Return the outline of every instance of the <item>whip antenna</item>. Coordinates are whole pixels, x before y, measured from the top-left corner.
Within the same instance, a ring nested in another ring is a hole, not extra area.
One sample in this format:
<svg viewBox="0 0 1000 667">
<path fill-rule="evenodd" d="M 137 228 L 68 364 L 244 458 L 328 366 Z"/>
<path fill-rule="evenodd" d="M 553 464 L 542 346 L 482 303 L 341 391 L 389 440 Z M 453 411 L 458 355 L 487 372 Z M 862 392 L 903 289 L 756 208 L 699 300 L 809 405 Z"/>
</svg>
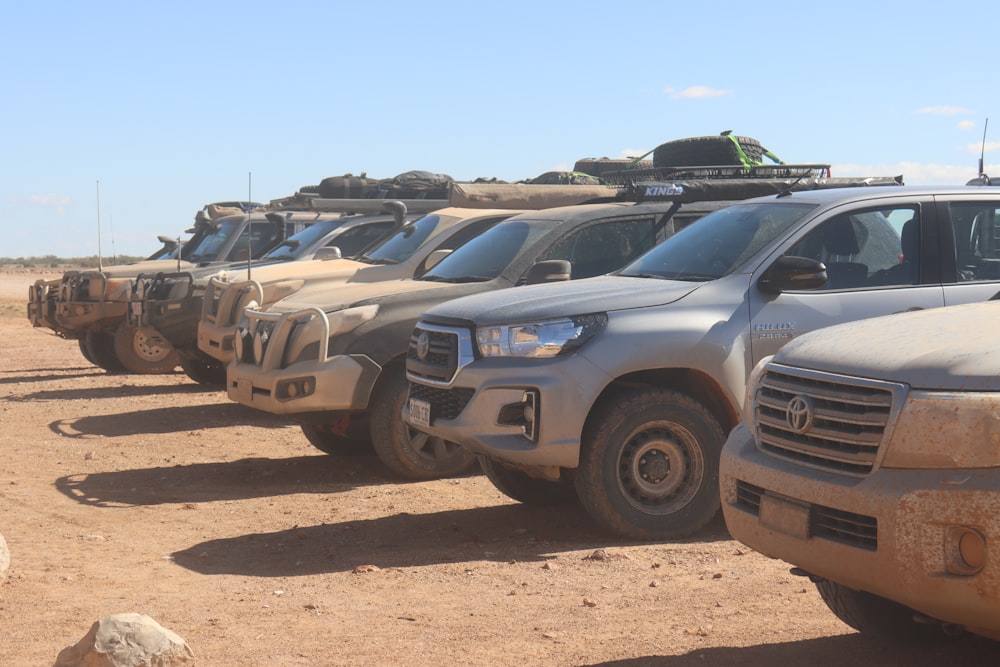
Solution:
<svg viewBox="0 0 1000 667">
<path fill-rule="evenodd" d="M 248 244 L 247 267 L 247 280 L 251 280 L 251 259 L 253 255 L 252 216 L 252 208 L 247 211 L 248 221 L 247 229 L 248 233 Z M 248 172 L 248 206 L 251 206 L 252 199 L 252 172 Z"/>
<path fill-rule="evenodd" d="M 100 210 L 100 197 L 99 178 L 96 182 L 97 212 L 97 227 L 98 237 L 97 241 L 98 257 L 98 270 L 103 272 L 103 266 L 101 250 L 101 233 Z"/>
<path fill-rule="evenodd" d="M 984 124 L 983 140 L 982 141 L 981 154 L 979 160 L 979 174 L 982 175 L 984 174 L 984 158 L 986 141 L 988 122 L 988 117 L 987 117 Z"/>
</svg>

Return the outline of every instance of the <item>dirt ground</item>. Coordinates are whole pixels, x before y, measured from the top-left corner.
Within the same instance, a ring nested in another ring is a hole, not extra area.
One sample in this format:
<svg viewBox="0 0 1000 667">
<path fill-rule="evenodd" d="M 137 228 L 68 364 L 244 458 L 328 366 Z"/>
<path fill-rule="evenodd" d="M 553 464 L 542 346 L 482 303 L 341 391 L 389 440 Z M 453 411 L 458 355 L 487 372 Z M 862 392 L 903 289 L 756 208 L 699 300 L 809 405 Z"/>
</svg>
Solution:
<svg viewBox="0 0 1000 667">
<path fill-rule="evenodd" d="M 994 643 L 967 637 L 945 646 L 892 646 L 865 639 L 832 616 L 808 581 L 791 575 L 786 564 L 765 558 L 730 539 L 720 519 L 692 540 L 658 544 L 628 542 L 597 530 L 579 507 L 527 508 L 500 495 L 482 476 L 419 483 L 395 481 L 371 455 L 340 459 L 312 449 L 296 425 L 230 402 L 223 393 L 205 390 L 181 374 L 154 376 L 109 375 L 85 362 L 76 344 L 30 326 L 25 316 L 27 287 L 38 275 L 0 272 L 0 528 L 12 555 L 9 576 L 0 586 L 0 666 L 51 665 L 60 650 L 80 639 L 98 618 L 123 611 L 147 614 L 188 641 L 200 666 L 299 665 L 482 665 L 727 666 L 882 664 L 891 665 L 994 664 L 997 651 Z"/>
</svg>

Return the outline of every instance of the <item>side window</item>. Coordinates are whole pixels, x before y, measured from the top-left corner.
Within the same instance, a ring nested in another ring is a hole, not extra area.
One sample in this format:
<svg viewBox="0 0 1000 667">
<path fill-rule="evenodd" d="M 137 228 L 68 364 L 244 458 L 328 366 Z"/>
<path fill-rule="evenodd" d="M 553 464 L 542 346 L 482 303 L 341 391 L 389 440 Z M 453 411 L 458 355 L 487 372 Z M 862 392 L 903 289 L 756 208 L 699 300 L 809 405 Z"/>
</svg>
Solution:
<svg viewBox="0 0 1000 667">
<path fill-rule="evenodd" d="M 572 265 L 572 278 L 577 279 L 602 275 L 619 269 L 653 246 L 655 242 L 654 222 L 652 218 L 642 218 L 609 221 L 588 226 L 573 233 L 558 242 L 541 259 L 560 259 L 569 261 Z"/>
<path fill-rule="evenodd" d="M 955 238 L 957 277 L 958 282 L 966 282 L 986 280 L 993 281 L 1000 279 L 1000 208 L 994 203 L 972 202 L 950 204 L 950 215 Z"/>
<path fill-rule="evenodd" d="M 855 211 L 834 217 L 812 230 L 785 254 L 810 258 L 825 263 L 829 282 L 820 290 L 834 290 L 881 286 L 913 285 L 918 283 L 919 247 L 919 217 L 917 209 L 912 206 L 886 209 Z"/>
<path fill-rule="evenodd" d="M 228 261 L 242 261 L 247 259 L 249 252 L 250 258 L 257 258 L 276 246 L 282 239 L 282 228 L 274 224 L 266 223 L 255 223 L 249 225 L 242 231 L 240 236 L 234 244 L 227 257 Z"/>
<path fill-rule="evenodd" d="M 349 228 L 333 238 L 324 245 L 339 247 L 342 257 L 354 257 L 382 236 L 393 227 L 395 223 L 390 221 L 359 225 Z"/>
</svg>

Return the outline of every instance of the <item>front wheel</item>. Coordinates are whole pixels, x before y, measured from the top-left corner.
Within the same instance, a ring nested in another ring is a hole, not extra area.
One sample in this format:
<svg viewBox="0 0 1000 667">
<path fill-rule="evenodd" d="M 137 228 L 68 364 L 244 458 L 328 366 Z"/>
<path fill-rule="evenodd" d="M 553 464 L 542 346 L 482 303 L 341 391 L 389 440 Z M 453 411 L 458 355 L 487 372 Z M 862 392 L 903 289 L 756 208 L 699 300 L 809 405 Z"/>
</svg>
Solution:
<svg viewBox="0 0 1000 667">
<path fill-rule="evenodd" d="M 123 321 L 115 331 L 114 338 L 115 353 L 126 370 L 135 374 L 163 374 L 171 372 L 179 363 L 179 357 L 173 346 L 154 330 L 144 327 L 134 327 Z"/>
<path fill-rule="evenodd" d="M 379 387 L 371 399 L 370 416 L 372 443 L 377 456 L 390 470 L 407 479 L 422 480 L 454 476 L 467 472 L 476 464 L 476 457 L 455 443 L 421 432 L 408 426 L 403 420 L 401 414 L 410 389 L 401 363 L 385 367 Z"/>
<path fill-rule="evenodd" d="M 189 378 L 197 383 L 210 387 L 225 388 L 227 368 L 222 362 L 214 359 L 211 360 L 181 356 L 180 365 L 182 369 Z"/>
<path fill-rule="evenodd" d="M 575 478 L 577 492 L 584 507 L 601 526 L 627 537 L 644 540 L 683 538 L 702 528 L 718 513 L 721 504 L 718 486 L 720 453 L 726 437 L 720 424 L 703 405 L 686 394 L 666 389 L 651 388 L 624 391 L 608 398 L 598 405 L 583 437 L 580 462 Z"/>
<path fill-rule="evenodd" d="M 93 363 L 109 373 L 115 374 L 125 372 L 126 368 L 119 359 L 115 352 L 115 338 L 113 334 L 100 329 L 89 329 L 82 340 L 81 349 L 85 349 L 84 356 Z"/>
<path fill-rule="evenodd" d="M 343 430 L 334 425 L 322 424 L 301 424 L 301 428 L 308 441 L 319 450 L 332 455 L 356 455 L 370 449 L 370 444 L 365 440 L 345 434 Z"/>
<path fill-rule="evenodd" d="M 492 484 L 503 494 L 519 502 L 534 506 L 550 506 L 564 504 L 578 500 L 572 481 L 563 479 L 554 481 L 532 477 L 521 471 L 501 464 L 481 455 L 479 459 L 481 469 Z"/>
<path fill-rule="evenodd" d="M 915 611 L 903 605 L 869 593 L 855 590 L 828 580 L 816 580 L 816 586 L 824 602 L 841 621 L 864 634 L 884 640 L 912 642 L 921 641 L 939 641 L 948 638 L 941 624 L 917 622 Z"/>
</svg>

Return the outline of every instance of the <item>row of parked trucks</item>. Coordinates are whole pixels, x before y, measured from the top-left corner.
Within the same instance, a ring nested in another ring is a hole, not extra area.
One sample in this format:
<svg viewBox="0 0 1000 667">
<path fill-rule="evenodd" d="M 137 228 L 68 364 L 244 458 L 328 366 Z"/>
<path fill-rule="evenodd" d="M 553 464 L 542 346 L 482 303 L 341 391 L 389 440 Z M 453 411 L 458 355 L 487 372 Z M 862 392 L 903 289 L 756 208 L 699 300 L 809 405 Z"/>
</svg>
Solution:
<svg viewBox="0 0 1000 667">
<path fill-rule="evenodd" d="M 666 540 L 692 536 L 722 511 L 733 537 L 809 576 L 836 615 L 864 633 L 910 638 L 950 635 L 959 630 L 1000 638 L 1000 584 L 992 558 L 1000 483 L 1000 388 L 986 334 L 1000 304 L 988 303 L 1000 292 L 1000 187 L 909 187 L 898 177 L 830 178 L 828 165 L 763 165 L 753 139 L 726 137 L 686 139 L 657 149 L 658 165 L 601 173 L 599 185 L 450 184 L 448 200 L 331 200 L 302 194 L 265 207 L 239 202 L 202 209 L 190 239 L 140 264 L 67 274 L 32 286 L 27 311 L 32 323 L 79 342 L 85 357 L 110 372 L 170 372 L 179 365 L 195 381 L 222 386 L 234 402 L 293 419 L 314 446 L 336 456 L 371 447 L 389 470 L 406 479 L 461 475 L 477 465 L 501 492 L 534 506 L 579 501 L 596 522 L 627 539 Z M 721 141 L 739 149 L 732 160 L 715 151 Z"/>
</svg>

